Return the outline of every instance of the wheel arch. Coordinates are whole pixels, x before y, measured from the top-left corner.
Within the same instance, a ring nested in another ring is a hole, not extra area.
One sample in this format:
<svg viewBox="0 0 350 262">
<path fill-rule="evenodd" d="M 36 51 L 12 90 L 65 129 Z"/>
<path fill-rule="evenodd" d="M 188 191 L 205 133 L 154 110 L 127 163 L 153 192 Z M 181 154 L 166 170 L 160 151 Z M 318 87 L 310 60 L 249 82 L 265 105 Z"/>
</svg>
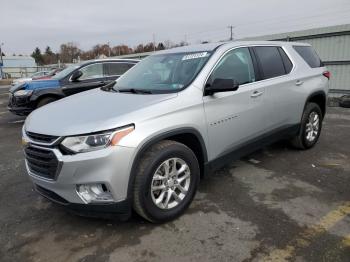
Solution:
<svg viewBox="0 0 350 262">
<path fill-rule="evenodd" d="M 64 97 L 66 97 L 65 96 L 60 89 L 61 88 L 47 88 L 49 89 L 38 90 L 35 92 L 31 99 L 35 104 L 36 105 L 43 99 L 48 97 L 52 97 L 55 98 L 60 99 Z"/>
<path fill-rule="evenodd" d="M 171 140 L 179 142 L 184 144 L 190 148 L 195 154 L 199 162 L 201 174 L 201 178 L 203 176 L 205 164 L 208 160 L 207 151 L 205 143 L 203 138 L 199 131 L 193 128 L 180 128 L 173 130 L 162 133 L 150 138 L 144 143 L 142 145 L 136 154 L 134 158 L 132 163 L 128 185 L 127 196 L 130 201 L 132 198 L 132 187 L 134 183 L 136 174 L 137 164 L 140 160 L 144 152 L 150 147 L 156 143 L 165 140 Z"/>
<path fill-rule="evenodd" d="M 308 96 L 308 97 L 306 101 L 304 107 L 304 111 L 305 109 L 307 104 L 311 102 L 316 103 L 320 108 L 322 112 L 323 119 L 326 113 L 327 96 L 325 92 L 323 91 L 317 91 L 312 93 Z"/>
</svg>

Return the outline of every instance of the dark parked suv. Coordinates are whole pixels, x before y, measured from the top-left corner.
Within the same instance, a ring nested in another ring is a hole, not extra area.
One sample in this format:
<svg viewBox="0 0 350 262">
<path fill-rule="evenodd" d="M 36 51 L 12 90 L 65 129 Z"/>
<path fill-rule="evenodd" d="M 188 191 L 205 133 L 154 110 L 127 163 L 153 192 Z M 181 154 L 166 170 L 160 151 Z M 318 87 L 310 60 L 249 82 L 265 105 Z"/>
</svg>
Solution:
<svg viewBox="0 0 350 262">
<path fill-rule="evenodd" d="M 13 86 L 10 90 L 8 109 L 12 112 L 19 115 L 27 115 L 32 111 L 37 108 L 67 96 L 91 89 L 100 87 L 110 83 L 119 77 L 138 62 L 138 60 L 112 59 L 95 60 L 69 66 L 50 79 L 26 82 Z"/>
</svg>

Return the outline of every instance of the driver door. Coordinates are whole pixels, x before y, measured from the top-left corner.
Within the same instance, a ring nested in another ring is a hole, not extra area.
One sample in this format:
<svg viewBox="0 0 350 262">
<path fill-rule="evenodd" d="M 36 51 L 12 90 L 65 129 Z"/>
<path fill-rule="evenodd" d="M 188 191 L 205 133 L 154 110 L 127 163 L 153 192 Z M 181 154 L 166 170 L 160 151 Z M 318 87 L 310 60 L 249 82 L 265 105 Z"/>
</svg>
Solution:
<svg viewBox="0 0 350 262">
<path fill-rule="evenodd" d="M 70 95 L 85 91 L 96 88 L 101 87 L 106 84 L 105 83 L 105 77 L 103 71 L 103 64 L 101 63 L 93 63 L 95 64 L 90 64 L 83 67 L 79 69 L 82 73 L 81 77 L 75 81 L 69 80 L 69 83 L 62 88 L 63 92 L 67 95 Z"/>
<path fill-rule="evenodd" d="M 203 97 L 210 148 L 210 159 L 214 159 L 239 148 L 247 142 L 261 135 L 264 130 L 264 120 L 267 114 L 264 104 L 264 94 L 265 88 L 256 82 L 256 75 L 251 54 L 248 47 L 244 47 L 231 50 L 224 55 L 217 64 L 211 74 L 208 81 L 209 86 L 215 79 L 231 79 L 236 80 L 239 84 L 237 91 L 220 92 L 209 95 Z"/>
</svg>

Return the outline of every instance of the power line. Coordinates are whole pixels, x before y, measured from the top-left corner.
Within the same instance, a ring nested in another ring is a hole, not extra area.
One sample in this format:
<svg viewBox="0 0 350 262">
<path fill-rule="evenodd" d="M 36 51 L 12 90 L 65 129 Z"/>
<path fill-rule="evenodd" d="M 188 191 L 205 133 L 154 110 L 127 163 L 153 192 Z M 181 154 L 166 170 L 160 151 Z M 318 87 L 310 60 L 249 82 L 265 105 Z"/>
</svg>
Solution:
<svg viewBox="0 0 350 262">
<path fill-rule="evenodd" d="M 341 10 L 336 10 L 338 11 L 333 10 L 330 12 L 321 12 L 317 14 L 311 16 L 303 17 L 297 17 L 294 15 L 276 17 L 276 18 L 260 20 L 249 23 L 234 24 L 236 25 L 234 26 L 231 25 L 227 27 L 230 29 L 230 35 L 229 39 L 233 41 L 233 28 L 242 28 L 251 26 L 257 24 L 264 24 L 264 28 L 266 26 L 270 27 L 272 25 L 278 25 L 282 22 L 286 21 L 290 22 L 295 25 L 297 24 L 298 26 L 309 25 L 313 22 L 311 21 L 306 21 L 315 18 L 320 18 L 325 15 L 333 15 L 342 14 L 346 13 L 350 11 L 350 9 L 346 8 Z M 205 38 L 209 40 L 210 36 L 212 36 L 215 31 L 215 35 L 217 35 L 227 29 L 223 27 L 218 27 L 210 30 L 206 30 L 195 32 L 185 34 L 186 43 L 188 39 L 201 39 Z M 180 35 L 183 37 L 183 33 L 179 34 L 173 34 L 168 37 L 173 39 Z M 338 17 L 335 17 L 327 20 L 328 21 L 334 21 L 334 19 L 342 19 Z M 165 39 L 165 36 L 160 38 Z M 314 23 L 316 23 L 319 21 L 315 21 Z"/>
<path fill-rule="evenodd" d="M 306 20 L 326 15 L 335 15 L 343 13 L 346 13 L 350 11 L 350 9 L 345 9 L 341 10 L 338 10 L 336 11 L 319 13 L 314 15 L 301 17 L 296 17 L 295 15 L 289 16 L 278 17 L 271 19 L 267 19 L 255 21 L 250 23 L 246 23 L 236 24 L 236 27 L 244 27 L 256 24 L 274 24 L 282 22 L 287 21 L 289 22 L 290 20 L 297 19 L 298 21 L 302 20 Z"/>
</svg>

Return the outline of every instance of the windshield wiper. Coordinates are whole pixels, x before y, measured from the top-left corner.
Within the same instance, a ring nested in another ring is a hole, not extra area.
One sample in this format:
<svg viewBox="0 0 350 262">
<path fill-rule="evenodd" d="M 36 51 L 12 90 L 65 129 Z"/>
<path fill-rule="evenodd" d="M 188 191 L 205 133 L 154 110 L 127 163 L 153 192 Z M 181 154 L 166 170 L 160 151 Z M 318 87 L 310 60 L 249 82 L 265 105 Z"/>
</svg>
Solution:
<svg viewBox="0 0 350 262">
<path fill-rule="evenodd" d="M 151 94 L 153 93 L 149 90 L 138 89 L 132 88 L 127 88 L 123 89 L 117 89 L 116 91 L 123 93 L 121 92 L 127 92 L 137 94 Z"/>
</svg>

